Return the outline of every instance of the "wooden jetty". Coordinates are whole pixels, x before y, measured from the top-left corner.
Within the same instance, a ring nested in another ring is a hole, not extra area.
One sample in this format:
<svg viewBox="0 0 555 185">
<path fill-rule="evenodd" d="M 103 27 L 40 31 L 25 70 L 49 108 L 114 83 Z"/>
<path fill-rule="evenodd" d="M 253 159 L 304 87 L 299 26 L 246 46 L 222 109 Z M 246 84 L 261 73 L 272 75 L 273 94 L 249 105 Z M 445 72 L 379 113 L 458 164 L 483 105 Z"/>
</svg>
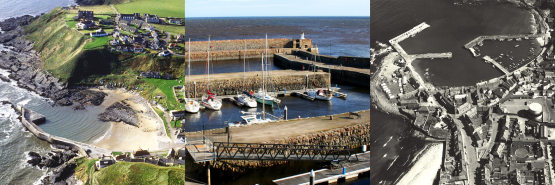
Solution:
<svg viewBox="0 0 555 185">
<path fill-rule="evenodd" d="M 291 96 L 297 97 L 301 97 L 302 99 L 306 99 L 312 101 L 316 98 L 309 96 L 306 94 L 297 92 L 293 92 L 292 94 L 291 92 Z"/>
<path fill-rule="evenodd" d="M 336 183 L 339 179 L 343 178 L 347 179 L 356 178 L 362 173 L 370 171 L 370 151 L 364 153 L 356 154 L 359 159 L 359 161 L 355 163 L 347 164 L 345 167 L 345 173 L 343 173 L 343 168 L 335 169 L 322 169 L 314 171 L 315 176 L 314 181 L 315 184 L 322 183 Z M 280 185 L 299 184 L 304 185 L 308 185 L 310 180 L 310 172 L 305 173 L 292 176 L 279 179 L 273 180 L 274 183 Z"/>
</svg>

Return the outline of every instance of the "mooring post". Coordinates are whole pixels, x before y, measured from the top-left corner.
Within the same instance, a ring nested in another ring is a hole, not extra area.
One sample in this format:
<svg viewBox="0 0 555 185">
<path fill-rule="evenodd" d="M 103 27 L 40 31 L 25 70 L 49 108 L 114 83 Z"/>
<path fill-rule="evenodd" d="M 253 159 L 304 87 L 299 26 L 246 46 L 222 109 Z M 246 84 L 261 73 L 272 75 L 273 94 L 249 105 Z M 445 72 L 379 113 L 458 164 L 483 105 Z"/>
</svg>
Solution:
<svg viewBox="0 0 555 185">
<path fill-rule="evenodd" d="M 286 105 L 284 108 L 284 120 L 288 120 L 288 110 Z"/>
<path fill-rule="evenodd" d="M 229 123 L 226 128 L 227 134 L 228 135 L 227 138 L 228 144 L 230 141 L 230 128 Z"/>
<path fill-rule="evenodd" d="M 314 185 L 314 181 L 315 175 L 313 170 L 311 168 L 310 177 L 310 183 L 309 181 L 310 185 Z"/>
<path fill-rule="evenodd" d="M 308 81 L 308 74 L 306 74 L 306 87 L 308 91 L 308 84 L 309 86 Z"/>
<path fill-rule="evenodd" d="M 207 184 L 210 185 L 211 184 L 210 173 L 210 163 L 208 162 L 207 176 L 208 176 Z"/>
<path fill-rule="evenodd" d="M 197 90 L 196 85 L 196 81 L 194 81 L 194 93 L 193 91 L 194 95 L 192 95 L 196 98 L 197 98 L 196 93 L 196 88 Z"/>
</svg>

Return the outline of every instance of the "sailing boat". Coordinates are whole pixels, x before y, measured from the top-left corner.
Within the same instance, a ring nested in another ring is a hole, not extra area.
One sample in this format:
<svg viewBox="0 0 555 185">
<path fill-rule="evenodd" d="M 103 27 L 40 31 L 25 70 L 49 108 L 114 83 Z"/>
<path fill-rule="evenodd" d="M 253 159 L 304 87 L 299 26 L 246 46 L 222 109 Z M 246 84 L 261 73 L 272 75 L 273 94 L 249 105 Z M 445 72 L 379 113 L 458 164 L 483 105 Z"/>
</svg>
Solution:
<svg viewBox="0 0 555 185">
<path fill-rule="evenodd" d="M 188 97 L 190 88 L 190 52 L 191 54 L 190 45 L 190 37 L 189 39 L 189 43 L 188 68 L 188 80 L 187 85 L 188 83 L 187 91 L 184 99 L 185 105 L 185 111 L 191 113 L 197 113 L 199 110 L 200 106 L 198 102 L 194 100 L 193 100 Z"/>
<path fill-rule="evenodd" d="M 210 35 L 209 37 L 209 47 L 207 53 L 208 53 L 207 58 L 207 80 L 208 78 L 206 85 L 206 95 L 205 93 L 202 97 L 202 103 L 206 108 L 214 110 L 220 110 L 222 104 L 221 100 L 217 98 L 215 94 L 210 92 L 209 89 L 209 65 L 210 67 L 209 60 L 210 40 Z"/>
<path fill-rule="evenodd" d="M 333 91 L 332 91 L 328 89 L 320 89 L 314 90 L 316 89 L 309 89 L 311 90 L 307 90 L 306 93 L 309 97 L 313 97 L 315 99 L 327 101 L 331 100 L 333 96 Z M 313 72 L 314 70 L 313 81 L 313 82 L 316 87 L 315 80 L 315 71 L 316 73 L 315 65 L 316 57 L 314 54 Z"/>
<path fill-rule="evenodd" d="M 265 89 L 264 66 L 265 68 L 264 54 L 262 54 L 262 87 L 258 92 L 253 94 L 253 95 L 257 102 L 268 105 L 273 106 L 273 104 L 274 102 L 279 103 L 279 100 L 272 96 L 268 95 L 268 94 Z M 266 36 L 266 51 L 267 49 L 267 34 Z M 266 56 L 267 58 L 267 53 Z"/>
<path fill-rule="evenodd" d="M 246 46 L 246 42 L 245 40 L 245 44 L 244 61 L 244 73 L 243 78 L 244 76 L 243 83 L 243 93 L 245 94 L 239 94 L 235 97 L 234 98 L 236 101 L 244 105 L 245 106 L 252 108 L 257 107 L 257 105 L 256 100 L 255 100 L 246 94 L 245 89 L 245 68 Z"/>
</svg>

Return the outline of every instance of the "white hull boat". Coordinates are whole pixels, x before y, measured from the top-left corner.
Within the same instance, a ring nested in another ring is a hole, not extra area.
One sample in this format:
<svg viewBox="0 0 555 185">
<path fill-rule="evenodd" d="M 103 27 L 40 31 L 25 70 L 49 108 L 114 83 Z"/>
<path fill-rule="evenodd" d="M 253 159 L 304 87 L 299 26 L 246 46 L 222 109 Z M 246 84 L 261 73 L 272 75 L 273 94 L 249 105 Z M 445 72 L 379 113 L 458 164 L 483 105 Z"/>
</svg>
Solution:
<svg viewBox="0 0 555 185">
<path fill-rule="evenodd" d="M 255 99 L 243 94 L 239 95 L 238 95 L 235 97 L 237 101 L 247 107 L 253 108 L 257 107 L 257 101 Z"/>
<path fill-rule="evenodd" d="M 191 113 L 196 113 L 198 112 L 200 108 L 200 104 L 197 101 L 186 98 L 185 99 L 185 111 Z"/>
<path fill-rule="evenodd" d="M 220 101 L 215 95 L 211 95 L 207 97 L 205 96 L 203 96 L 202 103 L 205 108 L 215 110 L 220 110 L 222 105 L 221 99 Z"/>
<path fill-rule="evenodd" d="M 312 89 L 307 91 L 307 95 L 311 97 L 314 97 L 314 99 L 328 101 L 332 99 L 333 95 L 333 93 L 329 90 L 317 89 L 319 90 L 312 90 Z"/>
</svg>

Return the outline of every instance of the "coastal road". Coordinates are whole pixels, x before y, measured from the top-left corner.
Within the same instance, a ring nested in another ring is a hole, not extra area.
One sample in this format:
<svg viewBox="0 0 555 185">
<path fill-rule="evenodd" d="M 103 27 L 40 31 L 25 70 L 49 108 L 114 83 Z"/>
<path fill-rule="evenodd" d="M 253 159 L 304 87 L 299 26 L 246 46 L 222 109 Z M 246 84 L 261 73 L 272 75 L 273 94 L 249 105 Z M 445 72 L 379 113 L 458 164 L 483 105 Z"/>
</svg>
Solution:
<svg viewBox="0 0 555 185">
<path fill-rule="evenodd" d="M 479 166 L 477 160 L 476 150 L 472 145 L 472 140 L 469 135 L 468 135 L 464 129 L 464 126 L 462 122 L 458 119 L 459 115 L 450 115 L 453 119 L 456 125 L 458 130 L 461 134 L 460 136 L 462 140 L 463 148 L 459 150 L 463 151 L 463 156 L 465 160 L 466 161 L 462 164 L 467 167 L 466 168 L 467 176 L 469 184 L 475 184 L 475 173 L 478 166 Z"/>
</svg>

